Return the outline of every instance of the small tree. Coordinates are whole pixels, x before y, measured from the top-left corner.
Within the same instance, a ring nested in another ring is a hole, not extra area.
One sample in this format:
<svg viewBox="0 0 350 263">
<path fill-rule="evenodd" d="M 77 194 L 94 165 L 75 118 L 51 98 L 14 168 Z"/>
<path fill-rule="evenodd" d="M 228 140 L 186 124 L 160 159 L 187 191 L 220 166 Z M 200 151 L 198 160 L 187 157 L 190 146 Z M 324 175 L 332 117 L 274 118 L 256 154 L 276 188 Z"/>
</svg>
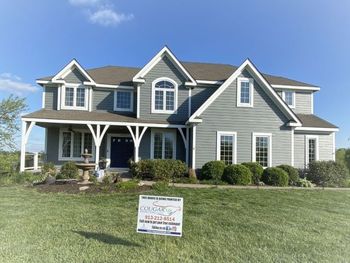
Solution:
<svg viewBox="0 0 350 263">
<path fill-rule="evenodd" d="M 15 149 L 15 138 L 19 129 L 19 117 L 21 113 L 27 109 L 27 106 L 25 102 L 25 98 L 20 98 L 16 96 L 11 95 L 7 98 L 3 99 L 0 103 L 0 150 L 2 151 L 6 149 Z"/>
</svg>

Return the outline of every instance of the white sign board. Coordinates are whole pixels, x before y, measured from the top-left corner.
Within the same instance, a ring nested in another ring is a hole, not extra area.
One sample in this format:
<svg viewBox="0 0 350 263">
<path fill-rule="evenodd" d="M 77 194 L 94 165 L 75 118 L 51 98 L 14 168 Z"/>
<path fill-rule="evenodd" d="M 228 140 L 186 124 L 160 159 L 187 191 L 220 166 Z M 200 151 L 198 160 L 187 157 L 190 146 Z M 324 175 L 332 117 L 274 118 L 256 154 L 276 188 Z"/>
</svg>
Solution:
<svg viewBox="0 0 350 263">
<path fill-rule="evenodd" d="M 140 195 L 139 198 L 138 219 L 137 224 L 137 233 L 143 233 L 174 236 L 182 236 L 183 207 L 183 198 L 175 197 L 153 196 Z"/>
</svg>

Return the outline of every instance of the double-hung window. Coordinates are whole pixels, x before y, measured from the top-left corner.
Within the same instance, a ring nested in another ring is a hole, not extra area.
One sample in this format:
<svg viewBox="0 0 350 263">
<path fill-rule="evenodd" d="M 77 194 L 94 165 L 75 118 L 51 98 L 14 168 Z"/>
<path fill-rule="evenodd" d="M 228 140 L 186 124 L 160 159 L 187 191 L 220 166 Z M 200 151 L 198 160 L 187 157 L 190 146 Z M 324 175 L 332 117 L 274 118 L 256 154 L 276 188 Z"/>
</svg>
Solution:
<svg viewBox="0 0 350 263">
<path fill-rule="evenodd" d="M 271 167 L 272 163 L 272 135 L 270 134 L 258 133 L 253 133 L 253 137 L 252 148 L 253 146 L 252 157 L 253 161 L 256 162 L 260 163 L 263 167 Z"/>
<path fill-rule="evenodd" d="M 172 131 L 152 130 L 151 143 L 151 158 L 154 159 L 175 159 L 176 151 L 176 133 Z"/>
<path fill-rule="evenodd" d="M 306 160 L 308 165 L 311 162 L 317 161 L 318 159 L 318 137 L 316 136 L 306 136 Z"/>
<path fill-rule="evenodd" d="M 60 132 L 59 147 L 59 160 L 81 160 L 81 154 L 87 149 L 89 153 L 93 154 L 94 151 L 92 137 L 91 133 L 79 131 L 75 131 L 61 130 Z"/>
<path fill-rule="evenodd" d="M 87 101 L 88 93 L 86 88 L 82 85 L 74 85 L 68 84 L 70 85 L 64 85 L 62 88 L 62 96 L 63 96 L 61 108 L 64 109 L 70 109 L 87 110 Z"/>
<path fill-rule="evenodd" d="M 168 78 L 159 78 L 161 79 L 156 79 L 152 84 L 152 112 L 155 113 L 173 113 L 176 111 L 177 103 L 177 83 L 172 80 Z"/>
<path fill-rule="evenodd" d="M 253 107 L 253 102 L 254 84 L 254 80 L 251 78 L 245 78 L 241 77 L 237 79 L 237 107 Z"/>
<path fill-rule="evenodd" d="M 133 111 L 133 91 L 131 90 L 116 90 L 114 96 L 114 110 L 117 111 Z"/>
<path fill-rule="evenodd" d="M 293 91 L 283 91 L 282 93 L 282 97 L 283 99 L 290 108 L 295 108 L 295 92 Z"/>
<path fill-rule="evenodd" d="M 235 132 L 224 132 L 218 131 L 217 134 L 217 160 L 220 160 L 225 162 L 225 164 L 236 164 L 237 160 L 237 140 L 236 142 L 237 133 Z"/>
</svg>

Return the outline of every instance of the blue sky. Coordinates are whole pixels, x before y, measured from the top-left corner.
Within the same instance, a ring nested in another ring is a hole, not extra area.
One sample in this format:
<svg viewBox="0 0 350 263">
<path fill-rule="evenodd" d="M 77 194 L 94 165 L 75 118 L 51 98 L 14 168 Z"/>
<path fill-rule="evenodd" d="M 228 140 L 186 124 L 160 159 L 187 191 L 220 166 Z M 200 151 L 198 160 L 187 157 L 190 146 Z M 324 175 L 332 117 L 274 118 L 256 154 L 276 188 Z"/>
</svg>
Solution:
<svg viewBox="0 0 350 263">
<path fill-rule="evenodd" d="M 86 68 L 108 65 L 144 66 L 166 43 L 180 60 L 192 61 L 227 63 L 239 66 L 248 56 L 262 72 L 283 76 L 321 86 L 321 91 L 314 95 L 315 113 L 340 127 L 340 131 L 337 135 L 336 147 L 350 147 L 349 99 L 350 95 L 350 1 L 295 0 L 291 1 L 252 1 L 218 0 L 214 1 L 168 0 L 121 0 L 117 1 L 107 0 L 37 0 L 29 1 L 13 0 L 0 2 L 0 31 L 2 35 L 0 42 L 0 99 L 7 97 L 11 92 L 26 97 L 31 112 L 41 108 L 41 88 L 35 84 L 35 79 L 43 76 L 55 74 L 74 57 Z M 37 128 L 32 131 L 28 146 L 29 150 L 43 150 L 43 129 Z"/>
</svg>

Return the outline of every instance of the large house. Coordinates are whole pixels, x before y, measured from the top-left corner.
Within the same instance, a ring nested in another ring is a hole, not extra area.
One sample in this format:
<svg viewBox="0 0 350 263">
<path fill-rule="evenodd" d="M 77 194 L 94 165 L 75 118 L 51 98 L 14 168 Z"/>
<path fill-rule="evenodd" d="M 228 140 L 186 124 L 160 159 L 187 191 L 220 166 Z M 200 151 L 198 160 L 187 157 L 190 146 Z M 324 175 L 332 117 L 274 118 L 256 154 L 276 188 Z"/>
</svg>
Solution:
<svg viewBox="0 0 350 263">
<path fill-rule="evenodd" d="M 41 110 L 22 116 L 21 171 L 25 169 L 24 164 L 25 148 L 31 129 L 35 125 L 45 128 L 45 136 L 47 160 L 58 165 L 71 160 L 81 160 L 81 153 L 86 149 L 93 154 L 93 161 L 97 162 L 104 157 L 108 162 L 108 167 L 115 168 L 127 167 L 128 160 L 132 158 L 136 162 L 142 159 L 181 159 L 194 169 L 201 168 L 204 163 L 213 160 L 223 160 L 227 163 L 238 163 L 250 161 L 257 161 L 265 167 L 287 164 L 300 168 L 315 160 L 335 160 L 335 133 L 339 129 L 332 124 L 314 115 L 313 93 L 319 91 L 319 87 L 290 79 L 261 73 L 250 60 L 246 60 L 239 66 L 179 61 L 169 48 L 165 47 L 142 68 L 111 66 L 89 69 L 83 68 L 75 59 L 55 75 L 38 79 L 37 83 L 43 87 Z"/>
</svg>

